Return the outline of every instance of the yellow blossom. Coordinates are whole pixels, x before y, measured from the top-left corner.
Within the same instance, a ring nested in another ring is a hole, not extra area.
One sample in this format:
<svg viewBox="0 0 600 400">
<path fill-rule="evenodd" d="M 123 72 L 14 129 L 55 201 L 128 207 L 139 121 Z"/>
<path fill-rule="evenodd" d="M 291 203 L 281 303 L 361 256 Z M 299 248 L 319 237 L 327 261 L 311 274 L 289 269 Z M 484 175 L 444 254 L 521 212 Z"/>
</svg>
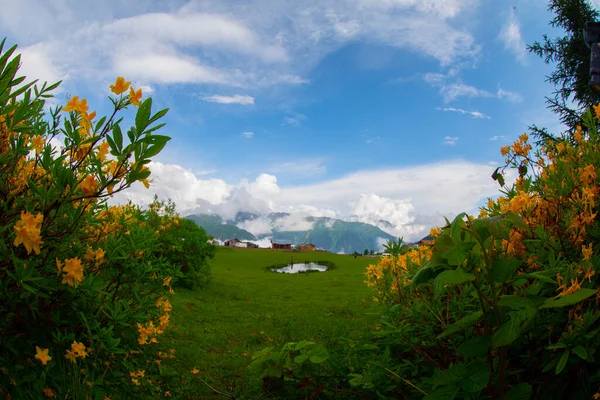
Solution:
<svg viewBox="0 0 600 400">
<path fill-rule="evenodd" d="M 196 368 L 194 367 L 191 371 L 191 373 L 195 375 L 199 373 L 200 371 Z"/>
<path fill-rule="evenodd" d="M 140 386 L 140 384 L 138 380 L 138 379 L 133 378 L 132 377 L 131 382 L 137 386 Z"/>
<path fill-rule="evenodd" d="M 16 232 L 16 237 L 13 244 L 16 247 L 23 243 L 29 255 L 33 250 L 38 256 L 40 253 L 40 246 L 43 242 L 40 235 L 42 222 L 43 222 L 43 215 L 39 213 L 35 215 L 25 211 L 21 211 L 21 219 L 15 224 L 14 228 Z"/>
<path fill-rule="evenodd" d="M 168 277 L 164 279 L 163 280 L 163 285 L 165 286 L 169 286 L 172 279 L 172 277 L 168 276 L 170 277 Z"/>
<path fill-rule="evenodd" d="M 586 261 L 590 260 L 592 255 L 593 255 L 593 244 L 591 243 L 587 246 L 582 246 L 583 259 Z"/>
<path fill-rule="evenodd" d="M 36 152 L 36 154 L 42 153 L 45 142 L 45 139 L 40 135 L 36 135 L 32 140 L 32 145 Z"/>
<path fill-rule="evenodd" d="M 66 259 L 63 266 L 60 269 L 63 274 L 63 278 L 62 283 L 65 284 L 65 283 L 72 287 L 77 287 L 84 277 L 83 274 L 83 268 L 80 258 L 76 257 L 74 258 Z"/>
<path fill-rule="evenodd" d="M 86 196 L 90 196 L 94 194 L 97 188 L 98 183 L 96 179 L 93 175 L 87 175 L 86 177 L 78 186 L 83 192 Z"/>
<path fill-rule="evenodd" d="M 102 141 L 100 145 L 98 146 L 97 155 L 98 159 L 102 162 L 104 162 L 109 151 L 109 145 L 106 141 Z"/>
<path fill-rule="evenodd" d="M 114 94 L 119 95 L 127 91 L 128 90 L 131 83 L 130 81 L 125 81 L 124 77 L 119 77 L 118 76 L 114 85 L 110 85 L 110 89 Z"/>
<path fill-rule="evenodd" d="M 45 397 L 52 398 L 56 396 L 51 388 L 43 388 L 42 391 Z"/>
<path fill-rule="evenodd" d="M 39 360 L 42 364 L 42 365 L 46 365 L 49 360 L 53 359 L 48 355 L 49 349 L 43 349 L 37 346 L 36 347 L 36 353 L 35 358 Z"/>
<path fill-rule="evenodd" d="M 136 91 L 135 91 L 133 87 L 130 87 L 130 93 L 129 95 L 131 104 L 135 106 L 139 106 L 141 103 L 142 94 L 142 90 L 141 88 Z"/>
</svg>

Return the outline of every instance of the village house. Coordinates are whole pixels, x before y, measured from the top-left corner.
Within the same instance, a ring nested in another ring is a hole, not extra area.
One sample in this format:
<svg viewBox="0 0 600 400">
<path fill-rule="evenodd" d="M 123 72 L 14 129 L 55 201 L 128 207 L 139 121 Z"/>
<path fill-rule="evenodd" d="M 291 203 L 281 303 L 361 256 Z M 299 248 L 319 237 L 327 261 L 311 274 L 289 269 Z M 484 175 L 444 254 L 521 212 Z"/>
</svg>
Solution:
<svg viewBox="0 0 600 400">
<path fill-rule="evenodd" d="M 258 248 L 260 247 L 256 244 L 248 241 L 249 242 L 244 242 L 246 243 L 246 247 L 249 248 Z"/>
<path fill-rule="evenodd" d="M 235 238 L 231 238 L 233 239 L 226 240 L 223 245 L 229 247 L 238 247 L 237 245 L 238 243 L 242 243 L 239 239 Z"/>
<path fill-rule="evenodd" d="M 290 250 L 292 249 L 292 245 L 290 241 L 284 240 L 271 240 L 272 249 L 277 250 Z"/>
<path fill-rule="evenodd" d="M 316 246 L 314 244 L 310 243 L 303 243 L 296 246 L 297 251 L 301 251 L 306 252 L 314 251 L 316 250 Z"/>
</svg>

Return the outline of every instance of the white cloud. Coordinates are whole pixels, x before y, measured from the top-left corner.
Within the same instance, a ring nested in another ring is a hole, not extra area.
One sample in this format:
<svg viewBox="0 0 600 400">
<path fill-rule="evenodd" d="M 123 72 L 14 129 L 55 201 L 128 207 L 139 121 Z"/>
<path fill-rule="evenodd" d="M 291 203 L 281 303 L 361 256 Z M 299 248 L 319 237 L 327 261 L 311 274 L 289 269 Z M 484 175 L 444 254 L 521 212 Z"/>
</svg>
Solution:
<svg viewBox="0 0 600 400">
<path fill-rule="evenodd" d="M 45 56 L 56 66 L 60 66 L 57 75 L 99 84 L 119 74 L 126 74 L 128 79 L 139 80 L 147 84 L 205 83 L 235 86 L 304 84 L 308 82 L 304 76 L 330 53 L 351 42 L 375 43 L 411 51 L 438 61 L 442 66 L 476 58 L 480 50 L 472 35 L 460 21 L 468 18 L 481 0 L 308 0 L 304 2 L 257 0 L 247 4 L 233 1 L 210 2 L 191 0 L 166 3 L 155 0 L 147 0 L 142 7 L 115 0 L 100 2 L 83 1 L 72 4 L 64 1 L 22 0 L 4 4 L 0 19 L 6 35 L 26 46 L 34 44 L 51 48 Z"/>
<path fill-rule="evenodd" d="M 454 137 L 446 136 L 444 139 L 444 144 L 446 144 L 452 146 L 456 144 L 459 139 L 458 137 Z"/>
<path fill-rule="evenodd" d="M 492 141 L 502 140 L 506 138 L 506 136 L 504 135 L 496 135 L 492 137 L 489 139 Z"/>
<path fill-rule="evenodd" d="M 472 118 L 477 119 L 490 119 L 492 118 L 478 111 L 470 111 L 459 108 L 437 108 L 437 110 L 447 112 L 454 112 L 459 113 L 465 115 L 470 115 Z"/>
<path fill-rule="evenodd" d="M 285 116 L 282 121 L 282 125 L 284 125 L 299 126 L 304 119 L 307 118 L 303 115 L 299 114 L 293 117 L 289 116 Z"/>
<path fill-rule="evenodd" d="M 453 83 L 449 84 L 444 84 L 440 89 L 440 93 L 443 97 L 445 102 L 449 102 L 457 99 L 461 97 L 480 98 L 490 98 L 505 99 L 511 102 L 519 102 L 523 100 L 523 98 L 520 94 L 499 88 L 496 93 L 493 93 L 483 89 L 477 88 L 477 87 L 461 83 Z"/>
<path fill-rule="evenodd" d="M 221 179 L 204 179 L 179 166 L 154 162 L 150 164 L 152 184 L 149 190 L 136 183 L 127 192 L 117 194 L 112 202 L 124 202 L 128 199 L 143 205 L 150 204 L 155 193 L 162 198 L 172 198 L 183 215 L 194 213 L 216 213 L 226 218 L 233 218 L 239 210 L 257 213 L 286 212 L 292 215 L 279 221 L 260 220 L 246 226 L 252 231 L 265 232 L 269 229 L 301 229 L 311 222 L 304 219 L 308 216 L 322 216 L 336 218 L 347 218 L 374 224 L 386 231 L 410 240 L 421 239 L 431 226 L 441 223 L 443 216 L 451 216 L 463 211 L 475 213 L 477 206 L 487 198 L 498 194 L 498 185 L 489 177 L 495 168 L 485 163 L 480 164 L 463 161 L 450 161 L 395 169 L 362 171 L 318 183 L 285 187 L 280 187 L 275 176 L 270 174 L 260 174 L 255 181 L 241 181 L 237 183 L 228 183 Z M 515 178 L 511 173 L 506 179 L 509 183 Z"/>
<path fill-rule="evenodd" d="M 526 62 L 527 53 L 526 46 L 522 38 L 520 27 L 514 11 L 511 7 L 507 20 L 499 33 L 499 39 L 503 42 L 506 49 L 514 53 L 518 61 L 523 64 Z"/>
<path fill-rule="evenodd" d="M 323 159 L 303 159 L 299 160 L 276 163 L 268 168 L 269 172 L 282 175 L 285 175 L 291 178 L 302 178 L 319 176 L 325 173 L 327 169 Z"/>
<path fill-rule="evenodd" d="M 39 44 L 16 50 L 21 54 L 21 67 L 19 68 L 18 75 L 27 77 L 25 81 L 28 83 L 34 80 L 39 80 L 36 84 L 40 89 L 44 82 L 47 82 L 49 86 L 57 82 L 69 78 L 59 65 L 52 61 L 51 53 L 52 49 L 52 45 L 45 45 Z M 54 93 L 62 91 L 61 85 Z"/>
<path fill-rule="evenodd" d="M 252 105 L 255 101 L 254 97 L 246 95 L 241 95 L 237 94 L 232 96 L 218 95 L 214 95 L 203 97 L 203 101 L 204 100 L 208 102 L 212 102 L 222 104 L 233 104 Z"/>
<path fill-rule="evenodd" d="M 246 138 L 248 139 L 252 139 L 254 136 L 254 132 L 243 132 L 241 135 Z"/>
</svg>

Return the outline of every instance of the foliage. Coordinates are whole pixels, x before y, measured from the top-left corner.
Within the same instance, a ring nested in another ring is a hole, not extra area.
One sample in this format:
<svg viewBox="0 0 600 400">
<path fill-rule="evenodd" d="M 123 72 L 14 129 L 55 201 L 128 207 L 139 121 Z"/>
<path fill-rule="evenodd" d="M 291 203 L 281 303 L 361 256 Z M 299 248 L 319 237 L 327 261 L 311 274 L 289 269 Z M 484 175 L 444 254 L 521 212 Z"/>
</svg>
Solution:
<svg viewBox="0 0 600 400">
<path fill-rule="evenodd" d="M 589 78 L 590 51 L 583 39 L 583 31 L 586 22 L 597 21 L 599 16 L 598 11 L 591 6 L 588 0 L 550 0 L 548 9 L 556 15 L 550 24 L 564 30 L 564 35 L 553 39 L 544 34 L 542 42 L 536 42 L 527 48 L 544 60 L 547 64 L 554 63 L 557 68 L 547 77 L 547 81 L 554 85 L 556 89 L 551 97 L 546 98 L 549 108 L 560 116 L 560 120 L 572 131 L 581 123 L 580 115 L 598 101 L 598 93 L 588 86 Z M 548 136 L 545 130 L 535 127 L 531 128 L 543 138 Z"/>
<path fill-rule="evenodd" d="M 46 101 L 58 84 L 38 88 L 17 75 L 20 59 L 15 53 L 16 46 L 4 52 L 0 44 L 0 205 L 0 319 L 0 394 L 8 398 L 37 399 L 41 397 L 102 398 L 112 393 L 140 395 L 160 391 L 160 386 L 140 369 L 145 347 L 153 345 L 168 326 L 171 308 L 167 293 L 171 290 L 171 279 L 179 275 L 179 266 L 168 261 L 168 254 L 157 254 L 154 250 L 158 244 L 156 233 L 145 225 L 149 215 L 135 206 L 107 206 L 107 199 L 138 181 L 147 186 L 150 172 L 146 165 L 165 145 L 170 138 L 155 133 L 164 124 L 156 124 L 167 110 L 151 114 L 152 99 L 142 99 L 141 89 L 136 90 L 120 76 L 112 87 L 114 112 L 108 117 L 96 118 L 96 112 L 90 112 L 86 99 L 71 98 L 64 107 L 45 112 Z M 132 106 L 137 107 L 133 125 L 123 136 L 119 115 Z"/>
<path fill-rule="evenodd" d="M 147 223 L 149 228 L 154 231 L 158 242 L 153 251 L 155 255 L 165 257 L 169 263 L 180 266 L 181 276 L 174 282 L 178 285 L 191 289 L 207 285 L 211 280 L 211 273 L 208 260 L 214 257 L 215 251 L 215 246 L 208 243 L 208 237 L 203 229 L 190 220 L 179 217 L 175 211 L 175 205 L 170 199 L 166 202 L 160 201 L 156 195 L 154 201 L 149 205 L 147 215 Z"/>
</svg>

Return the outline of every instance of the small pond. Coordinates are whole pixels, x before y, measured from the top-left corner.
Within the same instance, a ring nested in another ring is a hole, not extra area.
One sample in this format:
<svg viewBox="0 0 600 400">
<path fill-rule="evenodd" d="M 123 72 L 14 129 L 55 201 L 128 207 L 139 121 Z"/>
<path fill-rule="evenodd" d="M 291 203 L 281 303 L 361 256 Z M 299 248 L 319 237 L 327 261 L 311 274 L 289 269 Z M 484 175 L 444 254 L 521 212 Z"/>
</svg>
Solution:
<svg viewBox="0 0 600 400">
<path fill-rule="evenodd" d="M 276 268 L 271 268 L 271 271 L 281 273 L 293 274 L 309 272 L 315 271 L 318 272 L 323 272 L 328 270 L 327 266 L 314 263 L 296 263 L 294 264 L 288 264 L 287 266 Z"/>
</svg>

